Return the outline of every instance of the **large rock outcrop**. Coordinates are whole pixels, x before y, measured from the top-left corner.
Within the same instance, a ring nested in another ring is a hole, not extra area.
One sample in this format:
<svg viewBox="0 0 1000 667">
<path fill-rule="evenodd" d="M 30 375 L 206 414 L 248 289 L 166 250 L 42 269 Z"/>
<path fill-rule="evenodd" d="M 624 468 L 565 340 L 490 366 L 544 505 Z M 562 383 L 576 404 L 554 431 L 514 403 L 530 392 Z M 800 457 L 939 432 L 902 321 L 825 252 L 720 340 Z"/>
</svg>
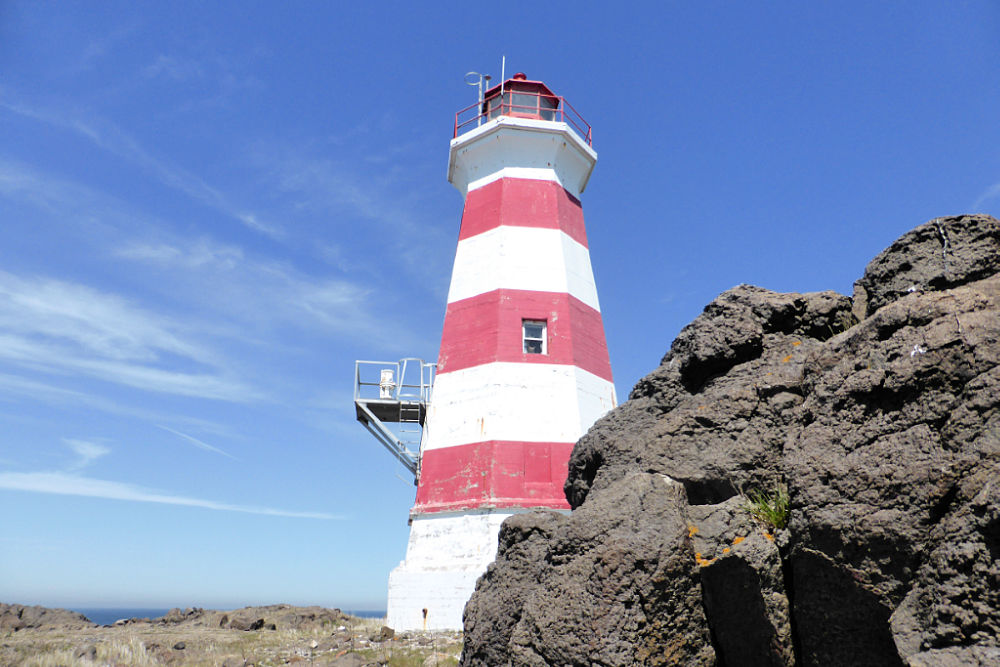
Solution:
<svg viewBox="0 0 1000 667">
<path fill-rule="evenodd" d="M 466 609 L 465 665 L 986 665 L 1000 657 L 1000 222 L 988 215 L 938 218 L 904 235 L 869 264 L 851 299 L 835 293 L 781 294 L 743 284 L 722 294 L 679 334 L 659 367 L 636 385 L 627 402 L 596 423 L 574 449 L 565 488 L 572 515 L 532 514 L 509 520 L 501 531 L 500 551 Z M 790 502 L 787 527 L 780 530 L 749 517 L 744 494 L 786 489 Z"/>
<path fill-rule="evenodd" d="M 520 665 L 632 664 L 637 659 L 652 665 L 683 664 L 711 664 L 712 654 L 698 586 L 698 569 L 688 537 L 683 486 L 663 475 L 633 472 L 608 488 L 604 499 L 617 510 L 609 513 L 601 504 L 584 505 L 567 517 L 553 513 L 516 516 L 503 525 L 499 561 L 483 577 L 476 593 L 479 601 L 466 609 L 466 662 L 498 666 L 508 659 Z M 672 636 L 668 646 L 659 642 L 666 632 Z"/>
<path fill-rule="evenodd" d="M 18 604 L 0 603 L 0 632 L 15 632 L 27 629 L 44 628 L 77 629 L 96 626 L 81 613 L 59 608 L 48 608 L 40 606 L 29 606 Z"/>
</svg>

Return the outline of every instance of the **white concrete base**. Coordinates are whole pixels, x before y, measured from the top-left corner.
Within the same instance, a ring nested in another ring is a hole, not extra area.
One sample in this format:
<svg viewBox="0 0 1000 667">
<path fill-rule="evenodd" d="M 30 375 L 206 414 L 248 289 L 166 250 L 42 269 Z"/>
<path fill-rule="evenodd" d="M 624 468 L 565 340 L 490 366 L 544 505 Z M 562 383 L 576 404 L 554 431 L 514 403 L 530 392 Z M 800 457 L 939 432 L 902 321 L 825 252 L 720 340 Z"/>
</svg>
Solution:
<svg viewBox="0 0 1000 667">
<path fill-rule="evenodd" d="M 482 572 L 465 570 L 441 571 L 407 571 L 405 561 L 390 573 L 387 619 L 386 624 L 398 632 L 428 630 L 462 630 L 464 608 L 475 589 L 475 584 Z M 428 612 L 425 623 L 423 613 L 425 608 Z"/>
<path fill-rule="evenodd" d="M 501 522 L 520 510 L 481 510 L 472 512 L 432 514 L 413 517 L 406 558 L 390 575 L 386 625 L 397 631 L 430 630 L 461 630 L 464 607 L 474 591 L 476 582 L 496 556 L 498 534 Z"/>
</svg>

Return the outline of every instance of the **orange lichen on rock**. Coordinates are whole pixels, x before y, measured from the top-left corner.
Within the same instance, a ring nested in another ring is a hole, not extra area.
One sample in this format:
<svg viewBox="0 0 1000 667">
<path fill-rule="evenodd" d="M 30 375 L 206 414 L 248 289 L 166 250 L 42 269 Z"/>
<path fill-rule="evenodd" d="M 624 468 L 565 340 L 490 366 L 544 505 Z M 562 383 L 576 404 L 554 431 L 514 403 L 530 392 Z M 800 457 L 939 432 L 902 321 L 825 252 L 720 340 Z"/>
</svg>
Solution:
<svg viewBox="0 0 1000 667">
<path fill-rule="evenodd" d="M 788 355 L 782 359 L 782 363 L 786 363 L 792 359 L 792 355 L 790 354 Z"/>
<path fill-rule="evenodd" d="M 732 550 L 728 547 L 724 547 L 722 551 L 723 554 L 729 553 Z"/>
<path fill-rule="evenodd" d="M 689 525 L 688 528 L 688 534 L 689 538 L 694 536 L 698 531 L 697 527 L 693 525 Z"/>
<path fill-rule="evenodd" d="M 708 559 L 703 558 L 701 552 L 695 552 L 695 559 L 699 566 L 704 567 L 711 564 L 716 560 L 716 558 Z"/>
<path fill-rule="evenodd" d="M 734 546 L 737 545 L 746 539 L 746 537 L 744 536 L 739 536 L 735 537 L 732 543 Z"/>
<path fill-rule="evenodd" d="M 798 346 L 802 344 L 802 342 L 797 340 L 795 341 L 793 341 L 792 344 L 794 346 Z"/>
<path fill-rule="evenodd" d="M 774 542 L 774 537 L 772 533 L 764 532 L 764 537 L 770 541 Z"/>
</svg>

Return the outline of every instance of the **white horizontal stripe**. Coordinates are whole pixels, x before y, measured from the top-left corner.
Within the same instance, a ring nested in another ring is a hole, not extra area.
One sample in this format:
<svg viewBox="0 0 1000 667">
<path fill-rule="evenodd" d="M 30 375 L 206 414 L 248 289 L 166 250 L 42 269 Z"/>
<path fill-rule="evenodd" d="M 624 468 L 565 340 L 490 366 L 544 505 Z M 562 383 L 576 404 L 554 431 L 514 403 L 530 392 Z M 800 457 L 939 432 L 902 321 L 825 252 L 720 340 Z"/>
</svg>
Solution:
<svg viewBox="0 0 1000 667">
<path fill-rule="evenodd" d="M 495 440 L 530 442 L 576 442 L 594 422 L 616 405 L 614 384 L 580 368 L 565 365 L 495 362 L 439 375 L 436 379 L 425 428 L 424 450 Z"/>
<path fill-rule="evenodd" d="M 556 182 L 565 189 L 566 187 L 560 180 L 558 175 L 554 169 L 550 168 L 518 167 L 506 167 L 469 183 L 468 188 L 468 192 L 470 192 L 502 178 L 514 178 L 540 180 Z"/>
<path fill-rule="evenodd" d="M 473 569 L 481 572 L 496 558 L 497 536 L 501 523 L 516 512 L 512 510 L 487 510 L 447 514 L 436 514 L 413 516 L 405 560 L 407 569 L 421 568 L 434 569 L 445 566 L 449 569 Z"/>
<path fill-rule="evenodd" d="M 502 226 L 463 240 L 458 244 L 448 299 L 449 303 L 500 289 L 513 289 L 568 293 L 599 312 L 600 308 L 588 249 L 558 229 Z"/>
</svg>

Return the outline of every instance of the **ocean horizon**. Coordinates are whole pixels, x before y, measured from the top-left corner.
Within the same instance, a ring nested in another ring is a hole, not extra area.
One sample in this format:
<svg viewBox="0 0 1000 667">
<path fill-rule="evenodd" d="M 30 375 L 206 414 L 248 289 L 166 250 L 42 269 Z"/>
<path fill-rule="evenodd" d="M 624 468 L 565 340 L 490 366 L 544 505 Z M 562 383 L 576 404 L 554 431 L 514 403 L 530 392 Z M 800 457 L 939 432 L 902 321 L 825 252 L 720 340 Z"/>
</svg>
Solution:
<svg viewBox="0 0 1000 667">
<path fill-rule="evenodd" d="M 117 620 L 135 618 L 145 618 L 154 619 L 163 616 L 169 612 L 171 608 L 149 607 L 67 607 L 67 609 L 83 614 L 91 621 L 99 625 L 113 625 Z M 361 618 L 383 618 L 386 614 L 386 610 L 367 610 L 345 609 L 341 608 L 344 613 Z"/>
</svg>

